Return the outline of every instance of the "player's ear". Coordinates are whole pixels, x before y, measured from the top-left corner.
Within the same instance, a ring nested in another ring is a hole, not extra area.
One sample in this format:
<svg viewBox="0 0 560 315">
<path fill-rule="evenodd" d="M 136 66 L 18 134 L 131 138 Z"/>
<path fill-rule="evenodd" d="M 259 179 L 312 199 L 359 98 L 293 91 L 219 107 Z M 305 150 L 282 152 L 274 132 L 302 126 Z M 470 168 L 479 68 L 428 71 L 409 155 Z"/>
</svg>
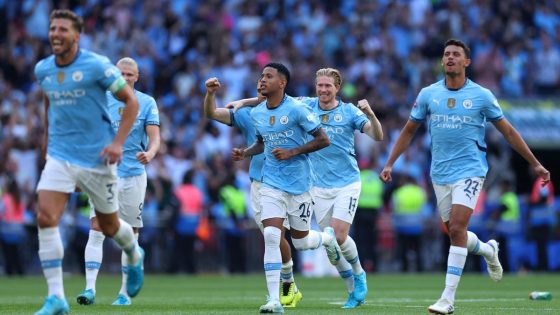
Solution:
<svg viewBox="0 0 560 315">
<path fill-rule="evenodd" d="M 469 66 L 470 66 L 471 63 L 471 59 L 467 58 L 466 60 L 465 58 L 465 62 L 464 64 L 465 68 Z"/>
</svg>

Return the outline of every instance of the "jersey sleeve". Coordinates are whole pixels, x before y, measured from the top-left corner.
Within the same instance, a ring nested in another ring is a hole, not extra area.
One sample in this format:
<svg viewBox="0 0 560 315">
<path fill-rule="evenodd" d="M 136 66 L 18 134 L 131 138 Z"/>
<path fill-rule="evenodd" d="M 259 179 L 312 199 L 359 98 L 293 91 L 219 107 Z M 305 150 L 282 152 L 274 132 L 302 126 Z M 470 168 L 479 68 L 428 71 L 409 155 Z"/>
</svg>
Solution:
<svg viewBox="0 0 560 315">
<path fill-rule="evenodd" d="M 497 121 L 503 119 L 504 117 L 502 110 L 496 98 L 490 90 L 485 89 L 482 94 L 484 105 L 482 111 L 483 115 L 487 118 L 488 121 Z"/>
<path fill-rule="evenodd" d="M 305 106 L 295 107 L 298 112 L 298 121 L 301 127 L 309 134 L 313 133 L 321 127 L 321 124 L 317 116 L 311 109 L 308 105 L 303 105 Z"/>
<path fill-rule="evenodd" d="M 145 125 L 155 125 L 159 126 L 160 124 L 159 115 L 159 111 L 155 100 L 152 96 L 147 99 L 149 100 L 149 104 L 147 107 L 148 112 L 147 113 L 146 118 Z"/>
<path fill-rule="evenodd" d="M 296 97 L 295 99 L 309 106 L 318 98 L 314 97 L 298 96 L 300 97 Z"/>
<path fill-rule="evenodd" d="M 429 96 L 426 90 L 427 89 L 422 89 L 418 95 L 413 105 L 410 116 L 410 120 L 421 122 L 425 120 L 428 114 L 428 98 Z"/>
<path fill-rule="evenodd" d="M 258 115 L 258 110 L 257 112 L 258 107 L 259 106 L 255 107 L 250 111 L 251 124 L 252 123 L 253 123 L 255 127 L 255 133 L 257 137 L 260 137 L 261 135 L 259 132 L 258 128 L 256 126 L 258 125 L 258 121 L 256 116 Z"/>
<path fill-rule="evenodd" d="M 101 86 L 105 89 L 109 91 L 114 94 L 118 93 L 126 84 L 124 79 L 121 74 L 121 71 L 109 61 L 109 59 L 105 57 L 99 57 L 96 64 L 98 76 L 98 81 Z"/>
<path fill-rule="evenodd" d="M 363 132 L 363 128 L 365 124 L 369 121 L 365 114 L 358 108 L 355 106 L 351 104 L 349 104 L 351 109 L 352 114 L 352 124 L 354 129 Z"/>
<path fill-rule="evenodd" d="M 234 126 L 241 129 L 249 130 L 251 124 L 253 123 L 250 115 L 252 108 L 248 107 L 250 108 L 241 108 L 235 112 L 231 109 L 229 110 L 230 114 L 231 126 Z"/>
</svg>

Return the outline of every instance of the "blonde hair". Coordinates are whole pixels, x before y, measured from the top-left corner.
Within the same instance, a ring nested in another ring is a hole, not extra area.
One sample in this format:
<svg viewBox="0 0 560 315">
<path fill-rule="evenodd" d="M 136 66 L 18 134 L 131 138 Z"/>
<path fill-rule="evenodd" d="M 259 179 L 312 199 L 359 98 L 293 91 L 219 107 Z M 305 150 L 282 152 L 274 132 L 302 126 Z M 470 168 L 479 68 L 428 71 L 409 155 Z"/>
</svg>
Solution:
<svg viewBox="0 0 560 315">
<path fill-rule="evenodd" d="M 334 80 L 334 85 L 338 87 L 342 86 L 342 78 L 340 73 L 337 69 L 331 68 L 321 68 L 323 69 L 319 69 L 316 73 L 316 78 L 323 76 L 332 77 Z"/>
<path fill-rule="evenodd" d="M 138 70 L 138 66 L 136 62 L 133 58 L 129 57 L 124 57 L 118 61 L 116 65 L 118 66 L 120 64 L 131 66 L 135 68 L 137 73 L 139 72 Z"/>
</svg>

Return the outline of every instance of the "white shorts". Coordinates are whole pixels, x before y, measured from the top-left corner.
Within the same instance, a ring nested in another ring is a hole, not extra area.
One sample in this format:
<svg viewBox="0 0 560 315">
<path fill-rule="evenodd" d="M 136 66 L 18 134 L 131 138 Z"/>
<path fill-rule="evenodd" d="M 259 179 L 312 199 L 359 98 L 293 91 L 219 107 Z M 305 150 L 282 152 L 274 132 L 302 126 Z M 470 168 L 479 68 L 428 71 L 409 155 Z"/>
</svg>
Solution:
<svg viewBox="0 0 560 315">
<path fill-rule="evenodd" d="M 261 220 L 273 218 L 283 218 L 288 221 L 291 228 L 300 231 L 306 231 L 310 230 L 310 222 L 312 214 L 311 203 L 312 205 L 312 198 L 310 193 L 308 192 L 298 195 L 293 195 L 280 190 L 268 187 L 261 187 L 260 192 L 260 198 L 262 209 L 261 216 Z"/>
<path fill-rule="evenodd" d="M 142 214 L 147 184 L 147 178 L 146 173 L 140 174 L 142 175 L 120 178 L 119 176 L 117 188 L 119 196 L 119 217 L 132 226 L 132 227 L 139 228 L 143 227 Z M 95 207 L 91 206 L 90 218 L 95 217 Z"/>
<path fill-rule="evenodd" d="M 261 182 L 253 180 L 251 184 L 250 193 L 251 202 L 251 206 L 253 210 L 253 214 L 255 221 L 262 233 L 264 229 L 261 219 L 262 207 L 260 200 L 260 190 L 262 186 Z M 284 220 L 283 226 L 289 230 L 290 226 L 288 220 Z"/>
<path fill-rule="evenodd" d="M 88 195 L 95 206 L 102 213 L 110 214 L 116 212 L 118 208 L 117 177 L 117 168 L 116 164 L 108 165 L 101 165 L 94 168 L 87 168 L 75 165 L 65 161 L 57 160 L 47 155 L 46 165 L 43 170 L 37 187 L 37 191 L 43 190 L 67 193 L 73 193 L 77 186 Z"/>
<path fill-rule="evenodd" d="M 340 188 L 327 188 L 313 187 L 311 192 L 313 197 L 314 203 L 313 211 L 315 215 L 317 222 L 322 230 L 329 225 L 332 218 L 338 219 L 348 223 L 352 224 L 354 218 L 361 189 L 361 182 L 356 182 Z"/>
<path fill-rule="evenodd" d="M 464 205 L 472 210 L 476 206 L 478 198 L 484 182 L 484 178 L 478 177 L 471 178 L 463 179 L 453 184 L 447 184 L 443 185 L 433 184 L 434 190 L 436 196 L 438 209 L 443 222 L 448 222 L 452 206 L 454 204 Z"/>
</svg>

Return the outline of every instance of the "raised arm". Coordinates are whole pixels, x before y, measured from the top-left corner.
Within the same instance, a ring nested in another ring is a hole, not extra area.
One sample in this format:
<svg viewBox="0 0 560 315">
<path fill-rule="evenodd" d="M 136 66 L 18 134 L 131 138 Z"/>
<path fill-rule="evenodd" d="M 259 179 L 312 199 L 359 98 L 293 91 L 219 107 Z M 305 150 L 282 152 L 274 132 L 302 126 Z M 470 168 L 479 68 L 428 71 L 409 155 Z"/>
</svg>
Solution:
<svg viewBox="0 0 560 315">
<path fill-rule="evenodd" d="M 232 123 L 230 113 L 228 109 L 224 108 L 216 108 L 215 96 L 215 92 L 219 89 L 221 85 L 218 79 L 214 77 L 208 79 L 205 83 L 206 89 L 206 94 L 204 100 L 204 113 L 207 118 L 220 122 L 227 125 L 231 125 Z"/>
<path fill-rule="evenodd" d="M 358 102 L 358 108 L 365 114 L 368 119 L 368 121 L 363 127 L 362 131 L 376 141 L 383 141 L 383 132 L 382 127 L 380 123 L 372 109 L 369 104 L 367 100 L 363 99 Z"/>
<path fill-rule="evenodd" d="M 550 172 L 545 168 L 541 164 L 535 157 L 530 149 L 517 130 L 504 118 L 500 120 L 493 122 L 494 126 L 500 131 L 506 140 L 516 152 L 518 152 L 531 166 L 537 175 L 541 177 L 543 180 L 542 186 L 546 185 L 550 180 Z"/>
<path fill-rule="evenodd" d="M 420 125 L 420 123 L 410 120 L 409 119 L 401 131 L 388 159 L 384 168 L 379 177 L 383 182 L 388 182 L 392 180 L 391 176 L 392 168 L 394 163 L 398 158 L 408 147 L 413 137 Z"/>
</svg>

